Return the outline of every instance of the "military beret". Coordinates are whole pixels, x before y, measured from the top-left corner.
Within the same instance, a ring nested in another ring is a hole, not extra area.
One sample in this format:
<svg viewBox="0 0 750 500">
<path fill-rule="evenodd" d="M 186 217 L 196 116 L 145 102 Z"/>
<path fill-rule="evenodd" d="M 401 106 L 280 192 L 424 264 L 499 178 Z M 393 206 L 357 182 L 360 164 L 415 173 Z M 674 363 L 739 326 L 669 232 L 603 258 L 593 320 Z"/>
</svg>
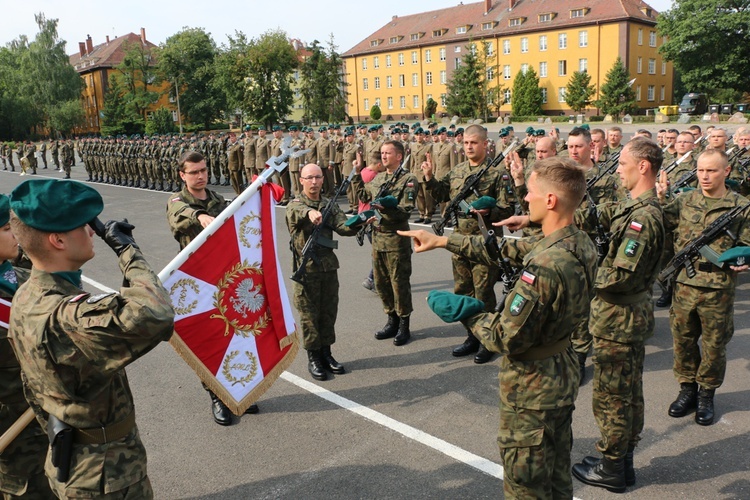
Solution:
<svg viewBox="0 0 750 500">
<path fill-rule="evenodd" d="M 416 129 L 420 127 L 420 122 L 415 122 L 411 127 L 412 129 Z"/>
<path fill-rule="evenodd" d="M 462 134 L 464 133 L 464 129 L 465 128 L 461 127 L 457 129 L 456 132 L 457 136 L 458 134 Z"/>
<path fill-rule="evenodd" d="M 542 137 L 546 135 L 546 133 L 543 129 L 539 129 L 535 131 L 534 135 L 538 137 Z"/>
<path fill-rule="evenodd" d="M 272 127 L 272 131 L 280 131 L 281 129 L 281 127 L 277 125 Z"/>
<path fill-rule="evenodd" d="M 10 207 L 22 222 L 31 227 L 46 232 L 67 232 L 85 225 L 99 215 L 103 209 L 103 201 L 101 195 L 94 189 L 80 182 L 68 180 L 44 179 L 26 180 L 12 191 L 10 197 Z"/>
<path fill-rule="evenodd" d="M 250 125 L 246 125 L 244 128 L 245 131 L 247 131 L 251 129 L 251 126 Z"/>
<path fill-rule="evenodd" d="M 507 130 L 504 129 L 499 132 L 499 137 L 504 137 L 509 136 L 510 132 Z"/>
<path fill-rule="evenodd" d="M 392 130 L 392 134 L 400 134 L 401 132 L 402 131 L 398 128 L 393 128 Z"/>
<path fill-rule="evenodd" d="M 5 194 L 0 194 L 0 227 L 5 225 L 9 222 L 10 210 L 10 202 L 8 196 L 4 195 Z"/>
<path fill-rule="evenodd" d="M 335 128 L 335 126 L 333 124 L 329 124 L 327 127 L 328 130 L 334 130 Z"/>
<path fill-rule="evenodd" d="M 718 260 L 720 262 L 726 262 L 732 266 L 740 266 L 750 264 L 750 247 L 744 246 L 737 246 L 726 251 L 721 254 Z"/>
<path fill-rule="evenodd" d="M 374 210 L 366 210 L 356 215 L 351 217 L 346 221 L 345 225 L 348 227 L 355 227 L 359 226 L 365 222 L 370 218 L 375 216 L 376 214 Z"/>
<path fill-rule="evenodd" d="M 377 125 L 373 125 L 369 127 L 368 132 L 377 132 L 378 130 L 378 129 Z"/>
<path fill-rule="evenodd" d="M 514 131 L 514 127 L 513 126 L 509 126 L 505 128 L 510 131 Z"/>
<path fill-rule="evenodd" d="M 325 126 L 320 126 L 318 130 L 318 132 L 322 132 L 327 131 L 327 127 Z"/>
<path fill-rule="evenodd" d="M 456 134 L 452 131 L 448 131 L 447 134 L 448 137 L 454 137 L 455 135 Z"/>
<path fill-rule="evenodd" d="M 472 297 L 454 294 L 454 293 L 442 290 L 433 290 L 429 292 L 427 299 L 428 305 L 434 313 L 446 323 L 450 323 L 463 320 L 475 315 L 483 311 L 485 306 L 482 301 Z"/>
<path fill-rule="evenodd" d="M 372 201 L 372 205 L 379 205 L 385 208 L 393 208 L 398 205 L 398 201 L 393 195 L 389 195 L 384 197 L 378 198 Z"/>
<path fill-rule="evenodd" d="M 589 124 L 583 124 L 579 126 L 580 129 L 584 129 L 585 130 L 590 131 L 590 127 Z"/>
<path fill-rule="evenodd" d="M 420 127 L 414 131 L 414 133 L 420 135 L 418 134 L 423 134 L 426 132 Z"/>
<path fill-rule="evenodd" d="M 266 127 L 262 125 L 261 125 L 256 129 L 265 131 L 266 129 Z"/>
<path fill-rule="evenodd" d="M 289 131 L 297 131 L 299 130 L 297 126 L 293 125 L 288 128 Z"/>
<path fill-rule="evenodd" d="M 355 135 L 354 134 L 354 132 L 350 130 L 346 130 L 344 133 L 345 138 L 346 137 Z"/>
<path fill-rule="evenodd" d="M 446 127 L 441 127 L 438 131 L 438 133 L 447 133 L 447 131 Z"/>
<path fill-rule="evenodd" d="M 488 196 L 482 196 L 476 200 L 472 202 L 470 206 L 476 210 L 490 209 L 495 207 L 497 203 L 496 199 L 492 197 Z"/>
<path fill-rule="evenodd" d="M 534 134 L 535 130 L 533 127 L 529 126 L 526 130 L 526 134 L 530 134 L 528 135 Z"/>
</svg>

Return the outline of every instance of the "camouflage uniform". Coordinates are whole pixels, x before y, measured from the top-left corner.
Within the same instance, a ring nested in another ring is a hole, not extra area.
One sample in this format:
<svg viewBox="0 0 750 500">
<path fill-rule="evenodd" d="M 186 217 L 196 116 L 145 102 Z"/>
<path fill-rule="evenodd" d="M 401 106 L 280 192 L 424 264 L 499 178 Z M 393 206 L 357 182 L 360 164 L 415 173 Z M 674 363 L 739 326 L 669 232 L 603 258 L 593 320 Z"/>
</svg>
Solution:
<svg viewBox="0 0 750 500">
<path fill-rule="evenodd" d="M 299 311 L 304 348 L 309 351 L 316 351 L 335 344 L 335 324 L 337 315 L 339 296 L 339 284 L 337 272 L 340 264 L 333 250 L 338 246 L 333 239 L 333 231 L 342 236 L 354 236 L 359 229 L 345 226 L 347 218 L 336 203 L 332 212 L 325 227 L 321 229 L 319 240 L 320 245 L 317 250 L 317 262 L 311 258 L 306 264 L 304 284 L 294 282 L 293 287 L 295 308 Z M 315 228 L 307 215 L 312 210 L 323 211 L 329 200 L 322 197 L 317 201 L 309 199 L 304 193 L 300 193 L 297 197 L 291 200 L 286 209 L 286 222 L 290 233 L 296 266 L 306 242 Z"/>
<path fill-rule="evenodd" d="M 573 490 L 570 468 L 570 454 L 572 446 L 572 414 L 579 384 L 578 362 L 569 340 L 575 326 L 585 320 L 589 314 L 596 264 L 596 249 L 585 233 L 571 225 L 560 229 L 540 240 L 523 259 L 523 276 L 509 293 L 502 313 L 480 313 L 463 322 L 488 350 L 504 354 L 499 371 L 500 419 L 498 442 L 504 468 L 504 491 L 506 498 L 572 498 Z M 482 236 L 467 236 L 454 233 L 448 239 L 447 249 L 474 261 L 490 263 Z M 513 258 L 512 253 L 505 250 L 516 243 L 509 241 L 503 248 L 504 257 Z"/>
<path fill-rule="evenodd" d="M 410 170 L 419 183 L 417 187 L 417 205 L 419 212 L 419 218 L 425 220 L 430 220 L 435 210 L 435 201 L 431 192 L 425 183 L 424 176 L 421 166 L 426 159 L 427 154 L 433 155 L 433 144 L 429 139 L 424 142 L 415 142 L 411 147 Z"/>
<path fill-rule="evenodd" d="M 697 383 L 704 389 L 715 389 L 722 385 L 726 368 L 726 347 L 734 332 L 733 313 L 736 279 L 736 273 L 730 270 L 721 270 L 703 257 L 694 264 L 696 276 L 689 278 L 684 267 L 677 275 L 672 307 L 670 311 L 670 323 L 674 344 L 674 373 L 679 383 Z M 673 231 L 675 252 L 681 250 L 709 224 L 721 215 L 735 206 L 749 204 L 747 199 L 729 190 L 722 199 L 708 199 L 698 189 L 681 195 L 673 202 L 664 208 L 664 218 L 667 231 Z M 744 217 L 738 216 L 729 227 L 730 232 L 738 237 L 736 241 L 726 235 L 721 236 L 709 245 L 719 254 L 736 245 L 750 246 L 750 225 Z"/>
<path fill-rule="evenodd" d="M 665 232 L 661 208 L 656 197 L 656 190 L 652 188 L 635 199 L 600 205 L 602 225 L 612 233 L 607 255 L 597 271 L 595 286 L 596 296 L 592 302 L 589 327 L 594 339 L 594 383 L 592 403 L 594 415 L 602 436 L 596 447 L 607 459 L 616 460 L 624 458 L 628 450 L 633 449 L 639 440 L 644 422 L 644 407 L 642 378 L 645 340 L 653 335 L 654 323 L 652 289 L 659 267 Z M 576 221 L 580 226 L 591 229 L 586 209 L 576 212 Z"/>
<path fill-rule="evenodd" d="M 52 498 L 52 493 L 44 471 L 44 464 L 49 444 L 45 432 L 36 422 L 32 422 L 11 443 L 0 455 L 0 495 L 6 500 L 17 498 Z M 8 339 L 8 330 L 0 326 L 0 436 L 30 407 L 24 397 L 20 366 Z M 0 297 L 11 300 L 18 285 L 28 280 L 29 270 L 11 267 L 7 261 L 0 266 Z"/>
<path fill-rule="evenodd" d="M 223 209 L 228 206 L 228 202 L 220 195 L 210 190 L 206 189 L 208 197 L 205 201 L 195 198 L 185 186 L 180 192 L 171 194 L 167 207 L 167 219 L 173 235 L 180 245 L 180 250 L 184 249 L 203 229 L 198 217 L 204 213 L 214 218 L 219 215 Z"/>
<path fill-rule="evenodd" d="M 59 498 L 80 497 L 145 499 L 153 497 L 146 469 L 146 453 L 135 424 L 133 400 L 124 368 L 172 335 L 174 314 L 169 296 L 137 248 L 130 246 L 118 258 L 126 283 L 119 293 L 91 295 L 81 290 L 79 273 L 49 273 L 33 268 L 29 280 L 17 290 L 10 318 L 10 336 L 22 369 L 27 398 L 34 408 L 39 421 L 46 427 L 47 413 L 75 428 L 69 480 L 65 483 L 58 482 L 49 453 L 45 467 L 53 491 Z M 116 433 L 113 426 L 121 427 Z"/>
<path fill-rule="evenodd" d="M 397 235 L 396 230 L 409 230 L 409 216 L 414 207 L 417 187 L 417 179 L 406 171 L 398 179 L 388 194 L 398 199 L 398 207 L 381 209 L 382 219 L 373 225 L 372 239 L 373 255 L 373 271 L 375 288 L 383 303 L 384 311 L 388 314 L 395 312 L 400 317 L 408 317 L 413 311 L 410 280 L 412 270 L 411 257 L 411 239 Z M 386 171 L 377 174 L 371 182 L 362 185 L 359 194 L 359 199 L 365 203 L 372 201 L 379 191 L 381 186 L 391 178 L 392 174 Z"/>
</svg>

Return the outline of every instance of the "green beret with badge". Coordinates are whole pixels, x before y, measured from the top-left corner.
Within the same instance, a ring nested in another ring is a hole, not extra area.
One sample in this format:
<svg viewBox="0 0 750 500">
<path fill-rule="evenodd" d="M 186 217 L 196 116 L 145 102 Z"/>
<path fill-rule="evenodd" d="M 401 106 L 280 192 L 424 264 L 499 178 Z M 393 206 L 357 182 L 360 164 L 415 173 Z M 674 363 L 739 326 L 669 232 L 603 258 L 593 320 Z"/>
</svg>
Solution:
<svg viewBox="0 0 750 500">
<path fill-rule="evenodd" d="M 9 223 L 10 209 L 10 202 L 8 196 L 4 195 L 5 194 L 0 194 L 0 227 L 4 226 Z"/>
<path fill-rule="evenodd" d="M 506 129 L 501 129 L 499 133 L 499 137 L 505 137 L 509 136 L 510 132 Z"/>
<path fill-rule="evenodd" d="M 345 225 L 348 227 L 357 227 L 363 224 L 370 218 L 375 216 L 376 214 L 374 210 L 367 210 L 362 212 L 361 212 L 356 215 L 351 217 L 346 221 Z"/>
<path fill-rule="evenodd" d="M 384 197 L 378 198 L 372 201 L 372 204 L 380 206 L 384 208 L 393 208 L 398 205 L 398 201 L 393 195 L 389 195 Z"/>
<path fill-rule="evenodd" d="M 427 299 L 428 305 L 432 311 L 446 323 L 451 323 L 464 320 L 484 311 L 485 303 L 473 297 L 455 294 L 451 292 L 440 290 L 433 290 L 429 292 Z"/>
<path fill-rule="evenodd" d="M 10 197 L 10 207 L 19 219 L 28 226 L 44 232 L 67 232 L 86 225 L 100 214 L 103 209 L 103 200 L 100 194 L 94 189 L 80 182 L 69 180 L 43 179 L 26 180 L 12 191 Z"/>
<path fill-rule="evenodd" d="M 721 254 L 718 260 L 720 262 L 725 262 L 731 266 L 741 266 L 750 264 L 750 247 L 746 246 L 737 246 L 726 251 Z"/>
<path fill-rule="evenodd" d="M 492 197 L 488 196 L 482 196 L 470 204 L 470 208 L 474 208 L 476 210 L 482 210 L 491 209 L 495 207 L 497 203 L 496 199 Z M 467 213 L 470 211 L 467 209 Z"/>
<path fill-rule="evenodd" d="M 546 133 L 543 129 L 539 129 L 535 131 L 534 135 L 538 137 L 542 137 L 546 135 Z"/>
<path fill-rule="evenodd" d="M 528 135 L 533 135 L 535 133 L 535 129 L 533 127 L 529 126 L 528 128 L 527 126 L 526 133 Z"/>
</svg>

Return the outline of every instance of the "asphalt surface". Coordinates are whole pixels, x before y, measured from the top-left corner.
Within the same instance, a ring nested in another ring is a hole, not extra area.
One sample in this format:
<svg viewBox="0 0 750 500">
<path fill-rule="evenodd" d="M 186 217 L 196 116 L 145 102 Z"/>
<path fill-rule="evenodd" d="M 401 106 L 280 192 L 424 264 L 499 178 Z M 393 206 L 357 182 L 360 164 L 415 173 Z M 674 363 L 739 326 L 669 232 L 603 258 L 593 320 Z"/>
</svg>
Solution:
<svg viewBox="0 0 750 500">
<path fill-rule="evenodd" d="M 259 401 L 260 414 L 239 417 L 231 427 L 220 427 L 211 420 L 208 397 L 194 374 L 168 344 L 163 344 L 128 368 L 140 432 L 149 454 L 149 474 L 157 499 L 340 498 L 502 498 L 502 487 L 496 436 L 498 421 L 497 362 L 476 366 L 470 358 L 453 358 L 449 351 L 465 338 L 461 326 L 444 324 L 428 309 L 425 298 L 430 289 L 453 289 L 448 251 L 413 255 L 413 289 L 412 342 L 400 348 L 372 337 L 386 319 L 377 296 L 360 285 L 370 269 L 370 248 L 359 248 L 353 238 L 338 238 L 341 288 L 335 355 L 349 371 L 323 382 L 314 381 L 307 372 L 305 351 Z M 635 454 L 637 485 L 628 489 L 629 497 L 643 499 L 701 498 L 722 499 L 750 498 L 750 296 L 750 276 L 741 276 L 735 305 L 735 333 L 729 347 L 726 381 L 716 394 L 717 423 L 707 428 L 696 425 L 692 414 L 682 419 L 669 418 L 666 411 L 679 389 L 671 372 L 672 348 L 667 309 L 657 309 L 655 335 L 647 342 L 644 380 L 646 404 L 646 426 Z M 136 227 L 135 237 L 155 271 L 161 270 L 179 250 L 165 220 L 168 193 L 94 184 L 106 200 L 102 219 L 127 217 Z M 580 391 L 574 416 L 573 463 L 593 452 L 599 434 L 591 412 L 592 368 L 589 361 L 586 380 Z M 98 241 L 96 258 L 83 269 L 86 277 L 116 290 L 121 280 L 114 253 Z M 290 290 L 291 265 L 281 207 L 277 208 L 280 261 Z M 575 497 L 583 499 L 620 498 L 616 495 L 574 481 Z M 26 178 L 0 171 L 0 192 L 8 192 Z M 86 176 L 81 165 L 74 167 L 73 179 L 83 180 Z M 61 178 L 61 173 L 40 169 L 40 175 Z M 223 195 L 232 196 L 228 188 L 217 188 Z"/>
</svg>

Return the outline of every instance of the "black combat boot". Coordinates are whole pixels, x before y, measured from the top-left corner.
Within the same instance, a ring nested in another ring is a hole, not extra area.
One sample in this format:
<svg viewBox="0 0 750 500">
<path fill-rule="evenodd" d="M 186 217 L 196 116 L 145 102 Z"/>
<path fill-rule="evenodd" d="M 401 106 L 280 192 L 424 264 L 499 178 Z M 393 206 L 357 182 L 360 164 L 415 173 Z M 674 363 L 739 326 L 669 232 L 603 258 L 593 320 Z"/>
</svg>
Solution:
<svg viewBox="0 0 750 500">
<path fill-rule="evenodd" d="M 410 316 L 399 317 L 399 323 L 397 333 L 392 343 L 397 346 L 405 345 L 409 341 L 410 337 Z"/>
<path fill-rule="evenodd" d="M 331 350 L 331 346 L 325 346 L 321 349 L 322 357 L 323 368 L 335 374 L 342 374 L 346 373 L 344 366 L 335 359 L 332 355 Z"/>
<path fill-rule="evenodd" d="M 224 426 L 228 426 L 232 424 L 232 415 L 230 410 L 226 406 L 213 392 L 209 391 L 210 396 L 212 403 L 212 413 L 214 421 L 218 424 Z"/>
<path fill-rule="evenodd" d="M 399 319 L 398 315 L 395 311 L 388 314 L 388 318 L 387 322 L 383 328 L 375 333 L 375 339 L 380 340 L 395 337 L 398 332 L 399 324 Z"/>
<path fill-rule="evenodd" d="M 691 410 L 695 408 L 697 404 L 697 393 L 698 387 L 697 383 L 682 383 L 678 397 L 669 407 L 668 414 L 672 417 L 678 418 L 683 417 Z"/>
<path fill-rule="evenodd" d="M 633 486 L 636 482 L 636 477 L 633 462 L 633 450 L 631 447 L 626 454 L 624 459 L 625 473 L 625 482 L 626 486 Z M 582 461 L 583 464 L 587 466 L 593 466 L 597 464 L 601 461 L 601 458 L 592 456 L 586 456 Z"/>
<path fill-rule="evenodd" d="M 572 471 L 573 475 L 580 481 L 591 486 L 601 487 L 616 493 L 622 493 L 626 491 L 625 468 L 624 458 L 616 460 L 611 460 L 604 457 L 594 465 L 587 465 L 584 463 L 574 464 Z"/>
<path fill-rule="evenodd" d="M 714 421 L 714 397 L 715 389 L 706 389 L 702 387 L 698 390 L 697 399 L 697 410 L 695 416 L 696 423 L 705 426 L 712 425 Z"/>
<path fill-rule="evenodd" d="M 324 368 L 323 362 L 321 358 L 321 350 L 308 350 L 308 370 L 312 377 L 317 380 L 322 381 L 327 380 L 327 375 Z"/>
<path fill-rule="evenodd" d="M 164 191 L 164 186 L 163 182 L 159 182 L 157 186 L 156 185 L 156 190 L 160 191 Z"/>
<path fill-rule="evenodd" d="M 660 297 L 655 304 L 658 307 L 667 307 L 671 305 L 672 301 L 672 286 L 670 285 L 665 289 Z"/>
<path fill-rule="evenodd" d="M 456 357 L 461 357 L 476 353 L 479 350 L 480 344 L 479 340 L 471 333 L 469 333 L 465 341 L 460 345 L 453 349 L 452 355 Z"/>
<path fill-rule="evenodd" d="M 474 357 L 474 363 L 479 364 L 483 364 L 488 362 L 492 360 L 494 353 L 493 353 L 487 349 L 481 344 L 478 351 Z"/>
<path fill-rule="evenodd" d="M 577 352 L 579 353 L 576 353 L 579 364 L 579 368 L 580 378 L 579 385 L 582 385 L 584 381 L 585 377 L 585 366 L 587 357 L 587 353 L 583 353 Z"/>
</svg>

